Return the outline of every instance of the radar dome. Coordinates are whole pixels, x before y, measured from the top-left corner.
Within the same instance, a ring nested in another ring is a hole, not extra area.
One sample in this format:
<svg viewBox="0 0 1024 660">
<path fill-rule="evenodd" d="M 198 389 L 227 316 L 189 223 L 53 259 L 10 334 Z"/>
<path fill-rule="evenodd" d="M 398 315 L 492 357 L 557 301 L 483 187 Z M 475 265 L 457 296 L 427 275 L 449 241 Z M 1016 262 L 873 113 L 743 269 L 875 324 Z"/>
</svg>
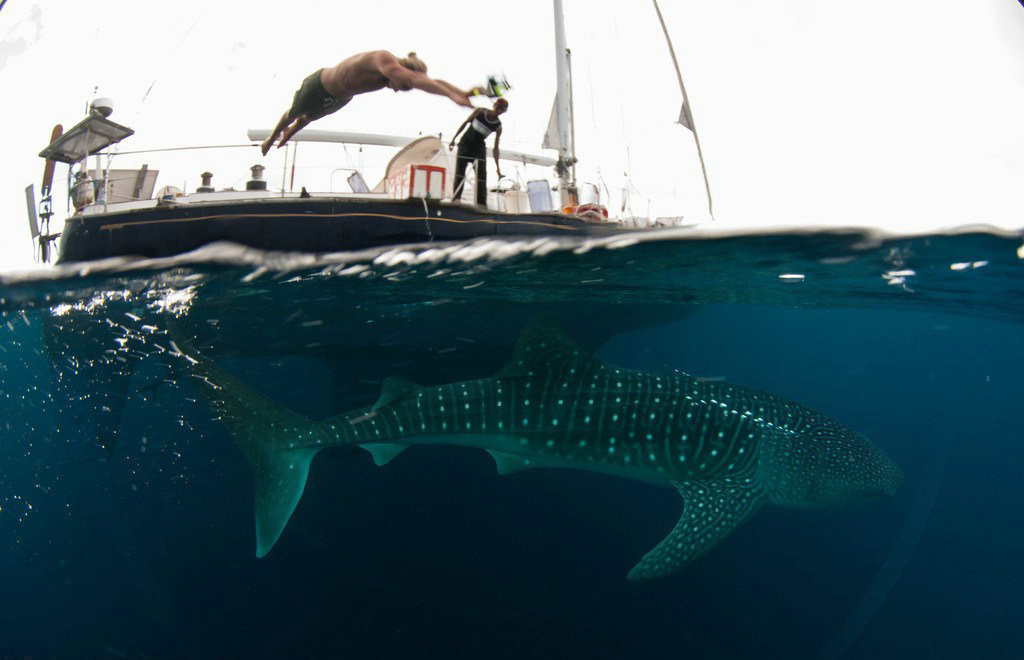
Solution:
<svg viewBox="0 0 1024 660">
<path fill-rule="evenodd" d="M 91 109 L 105 118 L 110 116 L 113 111 L 113 100 L 107 97 L 101 97 L 94 100 L 91 105 Z"/>
</svg>

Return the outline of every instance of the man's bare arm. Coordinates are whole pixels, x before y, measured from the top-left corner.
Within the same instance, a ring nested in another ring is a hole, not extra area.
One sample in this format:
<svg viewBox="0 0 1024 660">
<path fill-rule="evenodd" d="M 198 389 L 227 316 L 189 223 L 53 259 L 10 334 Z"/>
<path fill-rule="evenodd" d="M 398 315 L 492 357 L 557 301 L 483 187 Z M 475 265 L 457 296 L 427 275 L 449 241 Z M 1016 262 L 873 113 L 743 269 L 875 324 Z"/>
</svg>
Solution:
<svg viewBox="0 0 1024 660">
<path fill-rule="evenodd" d="M 456 87 L 450 83 L 444 80 L 440 79 L 434 79 L 437 83 L 448 88 L 451 91 L 457 94 L 463 94 L 467 96 L 471 95 L 469 90 L 462 90 Z"/>
<path fill-rule="evenodd" d="M 500 168 L 500 156 L 499 143 L 502 130 L 499 126 L 495 133 L 495 138 L 493 151 L 493 155 L 495 162 L 496 168 L 496 172 L 499 178 L 503 177 L 502 176 Z"/>
<path fill-rule="evenodd" d="M 408 69 L 395 60 L 394 62 L 384 62 L 380 67 L 381 73 L 391 81 L 400 85 L 404 83 L 410 87 L 450 98 L 453 102 L 466 107 L 472 107 L 467 95 L 449 83 L 435 80 L 422 73 Z"/>
<path fill-rule="evenodd" d="M 478 114 L 479 110 L 474 110 L 460 126 L 452 138 L 449 145 L 450 150 L 454 145 L 455 141 L 466 127 Z"/>
<path fill-rule="evenodd" d="M 418 72 L 408 71 L 412 75 L 409 82 L 412 87 L 428 92 L 449 97 L 453 102 L 466 107 L 473 107 L 467 95 L 450 84 L 443 81 L 430 78 L 424 74 Z"/>
</svg>

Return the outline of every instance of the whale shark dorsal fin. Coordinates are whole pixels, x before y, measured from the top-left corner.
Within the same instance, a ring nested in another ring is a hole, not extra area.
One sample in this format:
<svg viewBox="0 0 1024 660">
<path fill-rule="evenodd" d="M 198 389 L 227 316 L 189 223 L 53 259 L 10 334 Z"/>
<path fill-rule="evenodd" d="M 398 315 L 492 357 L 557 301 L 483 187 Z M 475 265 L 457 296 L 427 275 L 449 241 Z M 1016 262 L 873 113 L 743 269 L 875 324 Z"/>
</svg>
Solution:
<svg viewBox="0 0 1024 660">
<path fill-rule="evenodd" d="M 683 496 L 684 508 L 679 521 L 673 530 L 630 571 L 628 578 L 632 581 L 645 581 L 661 578 L 677 572 L 687 563 L 705 554 L 734 531 L 755 513 L 764 502 L 764 493 L 752 478 L 726 477 L 720 479 L 680 482 L 671 482 Z"/>
<path fill-rule="evenodd" d="M 579 374 L 589 368 L 601 368 L 602 364 L 593 354 L 572 337 L 558 324 L 548 318 L 536 318 L 526 324 L 517 339 L 511 360 L 497 373 L 497 378 L 512 378 L 538 373 L 547 373 L 574 370 Z"/>
<path fill-rule="evenodd" d="M 387 377 L 383 382 L 381 395 L 377 402 L 372 406 L 372 410 L 376 410 L 392 403 L 396 401 L 410 397 L 419 392 L 423 387 L 405 379 L 398 377 Z"/>
</svg>

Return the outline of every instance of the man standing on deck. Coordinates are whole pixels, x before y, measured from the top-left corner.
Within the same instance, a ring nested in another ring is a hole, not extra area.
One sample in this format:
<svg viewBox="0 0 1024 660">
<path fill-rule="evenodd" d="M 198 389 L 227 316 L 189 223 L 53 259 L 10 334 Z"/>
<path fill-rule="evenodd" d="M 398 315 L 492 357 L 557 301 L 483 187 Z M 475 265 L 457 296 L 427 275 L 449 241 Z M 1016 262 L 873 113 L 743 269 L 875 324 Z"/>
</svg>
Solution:
<svg viewBox="0 0 1024 660">
<path fill-rule="evenodd" d="M 493 153 L 498 179 L 502 177 L 500 169 L 500 154 L 499 143 L 502 130 L 500 116 L 508 109 L 508 101 L 503 98 L 498 98 L 491 109 L 476 109 L 469 115 L 456 132 L 449 145 L 449 151 L 455 146 L 455 141 L 465 128 L 466 132 L 458 144 L 453 194 L 453 201 L 461 200 L 465 179 L 465 172 L 468 165 L 473 164 L 476 176 L 476 201 L 478 205 L 486 206 L 487 184 L 485 138 L 493 132 L 495 136 Z"/>
<path fill-rule="evenodd" d="M 445 81 L 428 77 L 426 64 L 412 52 L 400 59 L 388 51 L 378 50 L 353 55 L 333 67 L 318 70 L 305 79 L 295 94 L 291 108 L 283 115 L 271 134 L 262 144 L 261 151 L 265 156 L 280 134 L 279 148 L 285 144 L 292 136 L 311 122 L 334 112 L 345 106 L 355 95 L 375 91 L 388 87 L 396 92 L 417 89 L 448 97 L 459 105 L 471 107 L 467 93 Z"/>
</svg>

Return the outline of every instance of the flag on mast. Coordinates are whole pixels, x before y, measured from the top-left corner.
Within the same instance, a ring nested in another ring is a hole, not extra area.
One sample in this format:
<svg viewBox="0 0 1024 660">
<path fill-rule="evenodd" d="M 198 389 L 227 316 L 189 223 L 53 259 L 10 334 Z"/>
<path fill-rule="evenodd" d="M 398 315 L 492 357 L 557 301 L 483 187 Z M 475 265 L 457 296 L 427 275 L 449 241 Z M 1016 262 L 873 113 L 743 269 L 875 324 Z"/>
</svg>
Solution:
<svg viewBox="0 0 1024 660">
<path fill-rule="evenodd" d="M 688 105 L 685 99 L 684 99 L 681 106 L 679 117 L 676 122 L 693 132 L 693 123 Z"/>
</svg>

